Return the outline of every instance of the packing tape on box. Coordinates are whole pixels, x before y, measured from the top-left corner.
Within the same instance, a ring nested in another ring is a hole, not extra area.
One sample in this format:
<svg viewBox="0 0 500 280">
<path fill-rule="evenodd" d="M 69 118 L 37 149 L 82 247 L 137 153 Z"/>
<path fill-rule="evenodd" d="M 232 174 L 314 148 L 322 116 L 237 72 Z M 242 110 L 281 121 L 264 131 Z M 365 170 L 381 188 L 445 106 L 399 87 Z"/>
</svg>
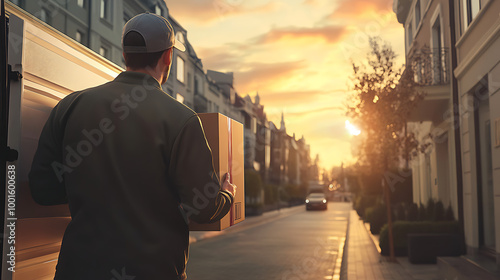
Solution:
<svg viewBox="0 0 500 280">
<path fill-rule="evenodd" d="M 229 181 L 232 185 L 233 182 L 232 169 L 232 123 L 230 118 L 229 117 L 227 118 L 228 122 L 228 167 Z M 233 226 L 234 224 L 235 219 L 234 214 L 234 203 L 231 207 L 230 212 L 230 226 Z"/>
</svg>

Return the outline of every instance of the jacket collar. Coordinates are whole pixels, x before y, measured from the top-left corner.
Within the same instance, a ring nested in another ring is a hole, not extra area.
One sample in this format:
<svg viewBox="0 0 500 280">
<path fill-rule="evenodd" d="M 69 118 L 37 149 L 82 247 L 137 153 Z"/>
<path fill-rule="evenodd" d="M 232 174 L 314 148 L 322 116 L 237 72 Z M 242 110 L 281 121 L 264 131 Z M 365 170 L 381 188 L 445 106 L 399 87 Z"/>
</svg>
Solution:
<svg viewBox="0 0 500 280">
<path fill-rule="evenodd" d="M 150 87 L 153 86 L 161 90 L 162 90 L 160 83 L 153 77 L 151 75 L 139 72 L 129 71 L 124 71 L 117 76 L 114 81 L 131 84 L 134 84 L 146 86 Z"/>
</svg>

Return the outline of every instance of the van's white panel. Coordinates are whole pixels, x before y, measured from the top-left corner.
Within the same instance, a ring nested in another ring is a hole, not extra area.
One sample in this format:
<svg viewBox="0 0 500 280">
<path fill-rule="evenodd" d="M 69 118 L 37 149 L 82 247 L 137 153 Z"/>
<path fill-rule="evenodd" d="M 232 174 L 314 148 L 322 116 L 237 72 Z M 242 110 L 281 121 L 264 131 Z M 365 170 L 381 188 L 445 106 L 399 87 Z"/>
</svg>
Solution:
<svg viewBox="0 0 500 280">
<path fill-rule="evenodd" d="M 59 100 L 72 92 L 99 85 L 114 79 L 123 69 L 108 61 L 87 48 L 11 4 L 6 1 L 6 8 L 10 23 L 9 40 L 9 62 L 16 70 L 21 72 L 24 78 L 19 82 L 11 83 L 11 92 L 9 124 L 9 145 L 20 152 L 20 157 L 16 163 L 17 177 L 17 207 L 16 254 L 16 271 L 13 279 L 5 270 L 5 261 L 3 268 L 2 279 L 30 280 L 35 279 L 53 279 L 61 238 L 70 219 L 67 205 L 53 206 L 39 206 L 32 200 L 29 190 L 27 177 L 41 130 L 51 110 Z"/>
</svg>

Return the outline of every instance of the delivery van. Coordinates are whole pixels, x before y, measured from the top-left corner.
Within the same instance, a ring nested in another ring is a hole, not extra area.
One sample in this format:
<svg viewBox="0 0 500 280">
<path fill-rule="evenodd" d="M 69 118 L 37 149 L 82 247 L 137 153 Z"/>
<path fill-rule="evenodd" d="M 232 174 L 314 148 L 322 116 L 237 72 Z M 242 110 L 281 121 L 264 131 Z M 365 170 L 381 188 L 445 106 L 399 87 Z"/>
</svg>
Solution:
<svg viewBox="0 0 500 280">
<path fill-rule="evenodd" d="M 5 210 L 5 221 L 12 224 L 10 228 L 4 227 L 5 237 L 3 243 L 2 279 L 7 280 L 14 279 L 18 280 L 53 279 L 62 237 L 70 218 L 68 205 L 48 206 L 40 206 L 32 200 L 28 184 L 28 174 L 42 128 L 47 119 L 52 108 L 64 97 L 72 92 L 101 84 L 114 79 L 123 69 L 17 7 L 6 1 L 5 6 L 8 23 L 8 62 L 12 71 L 10 78 L 10 92 L 7 139 L 7 145 L 19 153 L 17 160 L 7 163 L 10 171 L 14 171 L 16 183 L 9 186 L 15 188 L 15 202 L 5 206 L 15 206 Z M 13 226 L 15 227 L 14 236 L 10 238 L 9 233 Z M 11 250 L 14 245 L 15 256 L 8 256 Z"/>
</svg>

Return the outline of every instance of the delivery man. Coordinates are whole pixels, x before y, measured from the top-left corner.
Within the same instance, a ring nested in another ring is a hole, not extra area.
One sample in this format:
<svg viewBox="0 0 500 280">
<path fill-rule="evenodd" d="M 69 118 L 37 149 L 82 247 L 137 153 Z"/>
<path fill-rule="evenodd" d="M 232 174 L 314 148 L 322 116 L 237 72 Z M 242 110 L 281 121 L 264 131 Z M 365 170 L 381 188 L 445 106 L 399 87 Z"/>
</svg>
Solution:
<svg viewBox="0 0 500 280">
<path fill-rule="evenodd" d="M 184 51 L 184 46 L 176 42 L 173 29 L 166 19 L 155 14 L 146 13 L 138 15 L 127 22 L 123 29 L 122 42 L 127 71 L 121 73 L 112 81 L 103 85 L 70 94 L 54 107 L 42 131 L 29 175 L 31 193 L 36 202 L 43 205 L 52 205 L 68 203 L 72 219 L 64 234 L 55 275 L 55 280 L 76 280 L 125 279 L 129 280 L 186 279 L 185 269 L 188 258 L 189 232 L 189 219 L 202 224 L 219 220 L 229 211 L 233 202 L 236 188 L 225 178 L 222 186 L 213 168 L 211 151 L 208 145 L 199 119 L 193 111 L 162 91 L 161 85 L 167 81 L 172 60 L 173 46 Z"/>
</svg>

